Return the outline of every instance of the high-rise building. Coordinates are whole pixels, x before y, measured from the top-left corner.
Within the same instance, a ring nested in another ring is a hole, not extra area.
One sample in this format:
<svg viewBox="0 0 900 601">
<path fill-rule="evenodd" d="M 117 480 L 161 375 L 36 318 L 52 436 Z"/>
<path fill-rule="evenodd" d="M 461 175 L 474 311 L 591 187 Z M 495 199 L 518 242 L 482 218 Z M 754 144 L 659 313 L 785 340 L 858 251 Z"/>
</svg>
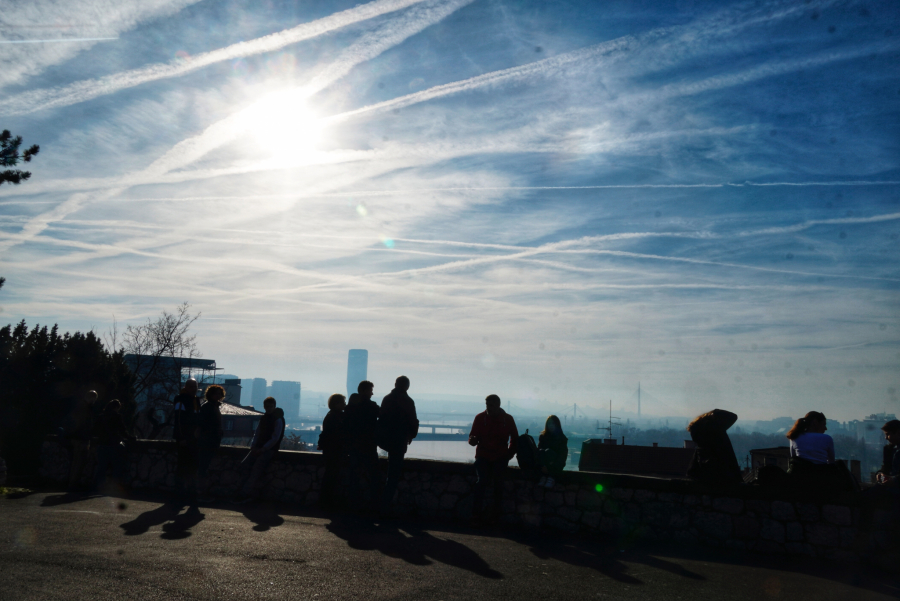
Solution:
<svg viewBox="0 0 900 601">
<path fill-rule="evenodd" d="M 246 387 L 251 388 L 250 392 L 245 392 L 245 397 L 249 399 L 251 405 L 258 411 L 263 411 L 263 401 L 267 396 L 267 381 L 263 378 L 253 378 L 251 379 L 244 380 Z"/>
<path fill-rule="evenodd" d="M 367 373 L 368 351 L 363 349 L 350 349 L 348 357 L 347 380 L 347 386 L 348 396 L 356 392 L 360 382 L 367 379 Z"/>
<path fill-rule="evenodd" d="M 225 379 L 222 385 L 226 392 L 226 395 L 223 401 L 234 406 L 240 406 L 241 403 L 242 393 L 241 379 Z"/>
<path fill-rule="evenodd" d="M 286 424 L 297 420 L 300 412 L 301 390 L 301 383 L 292 381 L 273 381 L 271 387 L 271 396 L 275 398 L 278 406 L 284 410 Z"/>
</svg>

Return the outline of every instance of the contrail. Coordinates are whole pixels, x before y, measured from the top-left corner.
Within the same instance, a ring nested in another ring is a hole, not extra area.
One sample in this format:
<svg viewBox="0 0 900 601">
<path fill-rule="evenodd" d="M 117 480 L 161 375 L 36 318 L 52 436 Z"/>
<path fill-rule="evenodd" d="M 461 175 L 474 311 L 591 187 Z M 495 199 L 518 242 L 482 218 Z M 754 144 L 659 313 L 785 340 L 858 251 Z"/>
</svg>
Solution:
<svg viewBox="0 0 900 601">
<path fill-rule="evenodd" d="M 29 91 L 6 99 L 0 107 L 0 115 L 6 116 L 26 114 L 46 109 L 74 104 L 156 80 L 180 76 L 216 63 L 274 51 L 295 43 L 314 38 L 350 25 L 409 7 L 424 0 L 377 0 L 367 4 L 336 13 L 326 17 L 266 36 L 197 55 L 189 59 L 151 65 L 95 79 L 79 81 L 65 86 Z"/>
<path fill-rule="evenodd" d="M 102 38 L 69 38 L 55 39 L 33 40 L 0 40 L 0 44 L 19 44 L 42 43 L 71 43 L 84 42 L 103 41 L 118 40 L 118 37 L 104 37 Z"/>
</svg>

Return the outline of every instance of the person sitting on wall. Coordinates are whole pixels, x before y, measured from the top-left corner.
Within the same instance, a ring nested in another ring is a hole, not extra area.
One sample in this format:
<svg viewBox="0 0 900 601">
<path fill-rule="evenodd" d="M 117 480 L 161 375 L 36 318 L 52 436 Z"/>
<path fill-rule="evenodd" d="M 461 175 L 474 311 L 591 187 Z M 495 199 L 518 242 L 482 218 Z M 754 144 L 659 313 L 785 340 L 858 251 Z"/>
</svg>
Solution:
<svg viewBox="0 0 900 601">
<path fill-rule="evenodd" d="M 725 410 L 715 409 L 696 418 L 686 427 L 697 447 L 693 462 L 687 474 L 690 478 L 712 485 L 734 485 L 742 482 L 741 471 L 727 431 L 738 419 L 738 415 Z"/>
<path fill-rule="evenodd" d="M 468 441 L 470 445 L 476 447 L 475 458 L 475 467 L 477 479 L 474 488 L 473 511 L 473 520 L 477 522 L 483 520 L 484 510 L 484 496 L 487 485 L 492 481 L 494 489 L 492 508 L 488 515 L 491 520 L 499 519 L 501 509 L 504 478 L 509 461 L 516 455 L 518 434 L 514 419 L 501 408 L 501 399 L 497 394 L 490 394 L 485 399 L 486 410 L 475 417 Z"/>
<path fill-rule="evenodd" d="M 830 435 L 824 434 L 827 429 L 826 418 L 821 412 L 811 411 L 805 416 L 798 419 L 786 435 L 790 442 L 790 466 L 788 472 L 796 484 L 804 490 L 818 491 L 824 493 L 846 491 L 855 489 L 853 478 L 843 464 L 835 462 L 834 442 Z"/>
<path fill-rule="evenodd" d="M 318 442 L 318 449 L 322 451 L 325 462 L 325 468 L 320 495 L 320 505 L 325 508 L 334 508 L 340 504 L 339 486 L 341 470 L 345 457 L 347 448 L 346 439 L 346 431 L 344 421 L 345 397 L 341 394 L 332 394 L 328 400 L 329 411 L 323 421 L 322 429 Z"/>
<path fill-rule="evenodd" d="M 242 461 L 242 470 L 249 471 L 249 475 L 239 489 L 238 503 L 248 503 L 256 500 L 260 493 L 258 486 L 269 464 L 277 453 L 284 435 L 285 427 L 284 414 L 283 410 L 277 407 L 276 399 L 268 396 L 263 402 L 265 413 L 261 418 L 251 443 L 251 448 L 248 454 Z"/>
<path fill-rule="evenodd" d="M 567 437 L 563 434 L 560 419 L 555 415 L 551 415 L 546 419 L 545 428 L 539 435 L 538 450 L 538 460 L 542 476 L 537 485 L 548 488 L 553 488 L 555 480 L 564 470 L 568 456 Z"/>
<path fill-rule="evenodd" d="M 225 389 L 219 385 L 211 385 L 206 390 L 204 396 L 206 401 L 200 408 L 197 432 L 198 446 L 198 493 L 199 497 L 198 502 L 205 503 L 213 503 L 214 499 L 208 496 L 209 484 L 209 468 L 221 444 L 224 432 L 222 423 L 221 404 L 226 395 Z"/>
</svg>

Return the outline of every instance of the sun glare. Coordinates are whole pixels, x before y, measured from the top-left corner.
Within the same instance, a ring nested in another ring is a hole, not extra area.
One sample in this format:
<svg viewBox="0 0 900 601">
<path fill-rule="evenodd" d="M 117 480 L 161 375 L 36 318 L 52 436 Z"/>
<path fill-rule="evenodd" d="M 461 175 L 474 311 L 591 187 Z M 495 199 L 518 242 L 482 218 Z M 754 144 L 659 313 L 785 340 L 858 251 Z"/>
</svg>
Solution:
<svg viewBox="0 0 900 601">
<path fill-rule="evenodd" d="M 289 160 L 300 160 L 313 154 L 321 136 L 321 123 L 317 115 L 307 107 L 303 90 L 296 89 L 276 92 L 267 95 L 243 111 L 241 121 L 242 125 L 265 154 Z"/>
</svg>

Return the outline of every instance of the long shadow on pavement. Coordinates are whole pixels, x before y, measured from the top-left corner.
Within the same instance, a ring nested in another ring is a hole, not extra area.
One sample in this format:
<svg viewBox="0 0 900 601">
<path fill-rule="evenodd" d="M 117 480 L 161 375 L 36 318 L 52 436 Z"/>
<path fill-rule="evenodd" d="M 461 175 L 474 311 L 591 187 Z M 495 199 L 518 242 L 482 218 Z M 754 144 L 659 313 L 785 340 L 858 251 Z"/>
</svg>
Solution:
<svg viewBox="0 0 900 601">
<path fill-rule="evenodd" d="M 163 532 L 161 538 L 169 540 L 175 540 L 187 538 L 192 534 L 191 529 L 204 519 L 205 515 L 195 508 L 179 515 L 181 508 L 165 502 L 157 508 L 144 512 L 132 520 L 120 525 L 126 536 L 133 536 L 145 534 L 152 526 L 162 525 Z"/>
<path fill-rule="evenodd" d="M 284 518 L 280 515 L 277 507 L 274 503 L 260 502 L 260 503 L 248 506 L 242 506 L 241 511 L 246 518 L 255 524 L 252 529 L 258 532 L 264 532 L 274 527 L 281 526 L 285 522 Z"/>
<path fill-rule="evenodd" d="M 348 543 L 352 548 L 360 550 L 376 550 L 390 557 L 398 558 L 415 565 L 428 565 L 435 561 L 470 571 L 486 578 L 499 579 L 504 576 L 490 567 L 486 561 L 470 548 L 456 541 L 440 538 L 419 528 L 414 523 L 406 522 L 399 527 L 393 523 L 382 523 L 377 525 L 364 520 L 342 516 L 333 518 L 326 528 L 331 532 Z"/>
</svg>

